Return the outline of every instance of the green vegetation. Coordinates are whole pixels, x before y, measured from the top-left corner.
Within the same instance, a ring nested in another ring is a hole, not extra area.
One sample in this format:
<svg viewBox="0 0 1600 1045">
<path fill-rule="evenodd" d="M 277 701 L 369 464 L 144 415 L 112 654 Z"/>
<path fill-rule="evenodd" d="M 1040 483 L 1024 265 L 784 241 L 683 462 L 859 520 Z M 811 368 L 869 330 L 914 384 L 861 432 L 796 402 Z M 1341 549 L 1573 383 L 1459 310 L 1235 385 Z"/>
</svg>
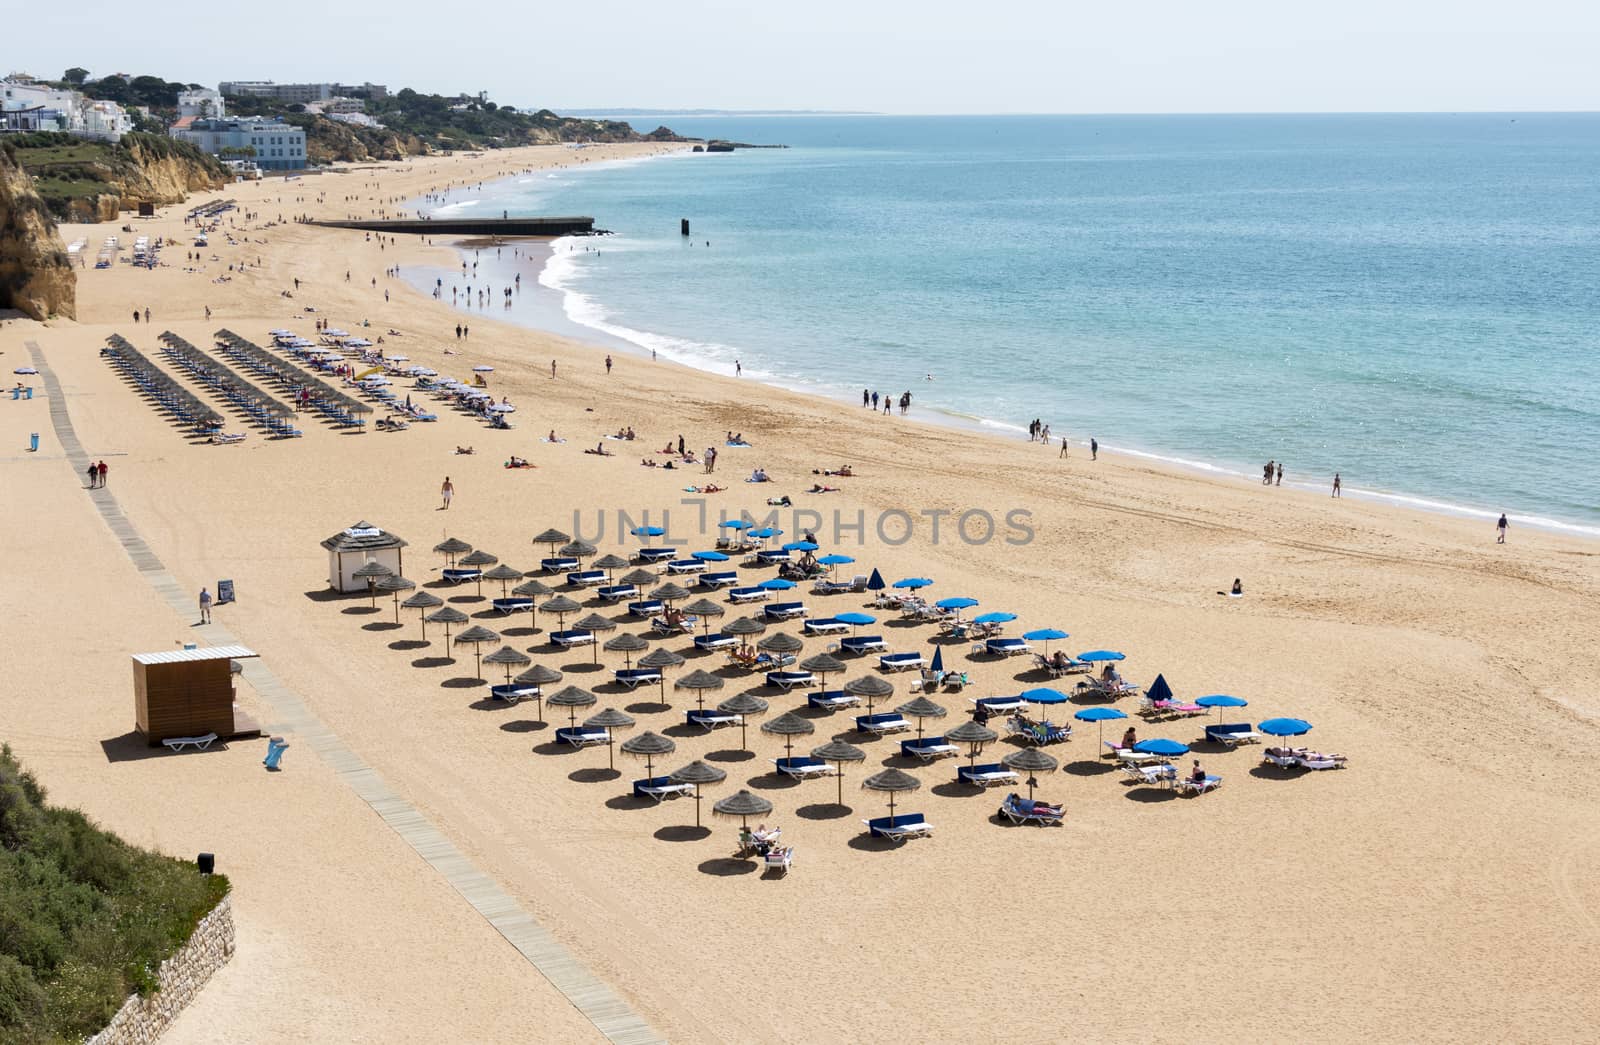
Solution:
<svg viewBox="0 0 1600 1045">
<path fill-rule="evenodd" d="M 95 827 L 78 811 L 46 806 L 44 789 L 15 761 L 9 746 L 0 746 L 0 963 L 0 1041 L 22 1043 L 76 1041 L 103 1028 L 131 992 L 146 994 L 156 988 L 160 963 L 176 951 L 229 890 L 224 876 L 201 876 L 191 864 L 134 847 Z"/>
<path fill-rule="evenodd" d="M 57 131 L 6 136 L 14 158 L 34 179 L 38 192 L 58 219 L 67 219 L 70 201 L 120 193 L 122 184 L 139 182 L 137 152 L 146 159 L 180 159 L 223 180 L 230 175 L 217 160 L 200 152 L 191 144 L 161 135 L 136 132 L 124 135 L 119 143 L 85 141 Z"/>
</svg>

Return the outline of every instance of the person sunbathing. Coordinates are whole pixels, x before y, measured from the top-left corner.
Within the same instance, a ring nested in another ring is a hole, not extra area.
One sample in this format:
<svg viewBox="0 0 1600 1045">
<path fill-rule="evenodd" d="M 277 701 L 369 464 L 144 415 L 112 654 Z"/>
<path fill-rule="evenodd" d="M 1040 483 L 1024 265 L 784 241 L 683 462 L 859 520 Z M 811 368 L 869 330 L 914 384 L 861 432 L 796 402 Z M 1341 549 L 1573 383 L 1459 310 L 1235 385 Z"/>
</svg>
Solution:
<svg viewBox="0 0 1600 1045">
<path fill-rule="evenodd" d="M 753 471 L 749 481 L 753 483 L 765 483 L 770 481 L 763 468 L 758 467 Z"/>
<path fill-rule="evenodd" d="M 765 503 L 769 506 L 792 507 L 792 502 L 788 494 L 778 498 L 770 498 Z"/>
<path fill-rule="evenodd" d="M 641 459 L 641 465 L 643 466 L 652 468 L 657 467 L 657 462 L 650 458 Z"/>
<path fill-rule="evenodd" d="M 714 484 L 707 484 L 699 488 L 697 492 L 710 494 L 713 493 L 724 492 L 725 488 L 718 486 Z"/>
<path fill-rule="evenodd" d="M 606 450 L 602 442 L 597 444 L 596 448 L 592 449 L 585 449 L 584 453 L 593 455 L 604 456 L 613 456 L 610 452 Z"/>
<path fill-rule="evenodd" d="M 814 484 L 808 492 L 814 494 L 819 494 L 831 492 L 838 492 L 840 488 L 818 484 Z"/>
<path fill-rule="evenodd" d="M 1058 650 L 1051 658 L 1049 663 L 1052 668 L 1058 671 L 1064 671 L 1069 669 L 1071 665 L 1071 661 L 1067 654 L 1063 651 Z"/>
<path fill-rule="evenodd" d="M 474 453 L 474 448 L 470 446 L 464 447 L 458 445 L 455 450 L 456 455 L 470 455 Z"/>
<path fill-rule="evenodd" d="M 1125 732 L 1119 747 L 1126 749 L 1131 749 L 1137 742 L 1136 729 L 1130 726 Z"/>
<path fill-rule="evenodd" d="M 517 456 L 513 455 L 505 466 L 508 468 L 531 468 L 532 466 L 528 461 Z"/>
</svg>

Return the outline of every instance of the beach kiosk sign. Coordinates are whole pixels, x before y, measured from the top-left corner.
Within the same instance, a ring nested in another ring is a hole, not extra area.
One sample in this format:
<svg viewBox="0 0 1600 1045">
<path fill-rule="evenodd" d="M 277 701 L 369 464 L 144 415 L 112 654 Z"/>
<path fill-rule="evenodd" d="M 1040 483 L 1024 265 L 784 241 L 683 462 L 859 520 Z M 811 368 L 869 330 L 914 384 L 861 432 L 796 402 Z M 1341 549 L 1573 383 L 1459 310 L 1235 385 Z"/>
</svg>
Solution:
<svg viewBox="0 0 1600 1045">
<path fill-rule="evenodd" d="M 395 576 L 403 575 L 403 548 L 408 544 L 405 540 L 363 520 L 333 535 L 321 542 L 321 546 L 328 551 L 328 575 L 330 587 L 339 592 L 366 592 L 369 586 L 364 578 L 353 576 L 355 572 L 372 560 L 388 568 Z"/>
</svg>

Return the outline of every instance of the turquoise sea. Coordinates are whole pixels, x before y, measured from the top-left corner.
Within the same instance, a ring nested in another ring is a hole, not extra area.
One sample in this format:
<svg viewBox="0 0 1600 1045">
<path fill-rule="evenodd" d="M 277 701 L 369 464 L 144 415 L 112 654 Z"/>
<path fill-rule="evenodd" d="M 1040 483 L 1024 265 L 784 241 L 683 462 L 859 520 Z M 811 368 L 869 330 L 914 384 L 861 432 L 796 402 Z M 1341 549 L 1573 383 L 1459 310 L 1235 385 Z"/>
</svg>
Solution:
<svg viewBox="0 0 1600 1045">
<path fill-rule="evenodd" d="M 1600 470 L 1593 466 L 1600 408 L 1600 114 L 1462 115 L 865 117 L 665 118 L 678 132 L 791 147 L 674 157 L 525 176 L 423 208 L 593 215 L 613 237 L 557 242 L 549 257 L 479 258 L 475 284 L 499 288 L 525 273 L 508 317 L 730 373 L 739 359 L 746 377 L 860 402 L 862 388 L 914 395 L 913 413 L 1018 434 L 1037 416 L 1059 436 L 1257 478 L 1268 458 L 1286 462 L 1285 483 L 1325 487 L 1338 470 L 1350 491 L 1600 534 Z"/>
</svg>

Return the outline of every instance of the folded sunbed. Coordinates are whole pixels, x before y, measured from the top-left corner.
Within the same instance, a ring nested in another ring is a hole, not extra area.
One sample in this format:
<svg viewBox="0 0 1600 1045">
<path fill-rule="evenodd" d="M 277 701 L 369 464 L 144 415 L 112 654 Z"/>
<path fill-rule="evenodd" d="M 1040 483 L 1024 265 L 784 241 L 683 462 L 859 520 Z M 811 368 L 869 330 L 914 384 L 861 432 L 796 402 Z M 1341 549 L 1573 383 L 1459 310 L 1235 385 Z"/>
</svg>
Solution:
<svg viewBox="0 0 1600 1045">
<path fill-rule="evenodd" d="M 628 584 L 609 586 L 602 586 L 595 589 L 595 594 L 604 601 L 612 603 L 633 598 L 639 594 L 636 586 Z"/>
<path fill-rule="evenodd" d="M 443 579 L 454 584 L 478 580 L 482 575 L 482 570 L 475 568 L 447 568 L 442 571 Z"/>
<path fill-rule="evenodd" d="M 739 725 L 741 716 L 712 709 L 701 710 L 697 709 L 691 709 L 686 712 L 686 723 L 693 726 L 697 726 L 708 731 L 723 726 Z"/>
<path fill-rule="evenodd" d="M 593 587 L 605 584 L 607 577 L 605 570 L 568 571 L 566 578 L 568 584 L 579 587 Z"/>
<path fill-rule="evenodd" d="M 1020 696 L 996 696 L 972 699 L 974 704 L 984 709 L 991 715 L 1019 711 L 1028 705 Z"/>
<path fill-rule="evenodd" d="M 540 564 L 543 571 L 550 573 L 558 573 L 572 571 L 580 566 L 579 560 L 571 557 L 554 557 L 542 559 Z"/>
<path fill-rule="evenodd" d="M 769 590 L 759 587 L 733 587 L 728 592 L 728 599 L 735 604 L 763 601 L 769 597 Z"/>
<path fill-rule="evenodd" d="M 676 575 L 702 572 L 707 568 L 704 561 L 696 559 L 682 559 L 669 561 L 666 565 L 667 573 Z"/>
<path fill-rule="evenodd" d="M 632 793 L 637 797 L 648 797 L 659 803 L 666 798 L 693 794 L 696 786 L 686 783 L 674 783 L 669 776 L 660 776 L 633 781 Z"/>
<path fill-rule="evenodd" d="M 779 549 L 757 551 L 755 558 L 759 564 L 772 565 L 789 562 L 792 558 L 790 552 Z"/>
<path fill-rule="evenodd" d="M 700 576 L 699 581 L 700 586 L 713 589 L 737 585 L 738 575 L 736 571 L 706 572 Z"/>
<path fill-rule="evenodd" d="M 924 762 L 931 762 L 940 758 L 957 756 L 956 746 L 940 737 L 928 737 L 920 740 L 914 739 L 901 741 L 901 755 L 917 758 Z"/>
<path fill-rule="evenodd" d="M 701 635 L 694 638 L 693 643 L 696 648 L 705 651 L 713 651 L 731 648 L 737 646 L 740 641 L 738 637 L 727 633 L 713 633 L 706 635 Z"/>
<path fill-rule="evenodd" d="M 773 603 L 764 607 L 763 614 L 767 620 L 776 621 L 783 621 L 806 616 L 806 611 L 804 605 L 798 602 L 785 602 L 783 603 Z"/>
<path fill-rule="evenodd" d="M 1010 656 L 1027 653 L 1031 651 L 1028 643 L 1022 638 L 990 638 L 985 641 L 984 646 L 985 652 L 991 655 L 1004 656 Z"/>
<path fill-rule="evenodd" d="M 880 713 L 871 715 L 857 716 L 855 723 L 859 731 L 882 735 L 910 730 L 910 724 L 899 713 Z"/>
<path fill-rule="evenodd" d="M 834 634 L 849 631 L 850 625 L 831 617 L 815 618 L 806 620 L 802 626 L 802 631 L 807 634 L 818 635 Z"/>
<path fill-rule="evenodd" d="M 677 554 L 677 550 L 670 548 L 640 548 L 636 554 L 636 558 L 640 561 L 649 563 L 670 560 Z"/>
<path fill-rule="evenodd" d="M 1257 743 L 1260 735 L 1253 730 L 1248 722 L 1227 724 L 1209 725 L 1204 728 L 1205 739 L 1231 747 L 1244 743 Z"/>
<path fill-rule="evenodd" d="M 527 699 L 539 696 L 541 687 L 510 684 L 491 685 L 491 698 L 504 701 L 509 704 L 514 704 L 523 699 Z"/>
<path fill-rule="evenodd" d="M 583 747 L 609 743 L 609 733 L 606 729 L 583 727 L 559 727 L 555 733 L 555 742 L 568 744 L 577 747 Z"/>
</svg>

